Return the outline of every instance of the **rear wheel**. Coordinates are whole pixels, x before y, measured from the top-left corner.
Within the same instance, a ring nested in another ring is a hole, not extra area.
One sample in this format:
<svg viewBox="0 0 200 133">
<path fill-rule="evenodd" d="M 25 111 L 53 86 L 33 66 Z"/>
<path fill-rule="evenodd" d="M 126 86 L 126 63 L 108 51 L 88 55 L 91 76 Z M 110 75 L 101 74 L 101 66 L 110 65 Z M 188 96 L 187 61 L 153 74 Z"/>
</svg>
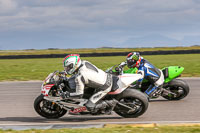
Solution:
<svg viewBox="0 0 200 133">
<path fill-rule="evenodd" d="M 61 107 L 56 104 L 52 102 L 45 100 L 43 95 L 42 94 L 40 95 L 35 99 L 34 104 L 34 108 L 37 113 L 41 116 L 49 119 L 56 119 L 61 117 L 66 114 L 67 111 L 63 109 L 59 108 Z"/>
<path fill-rule="evenodd" d="M 173 92 L 167 95 L 163 95 L 164 98 L 170 100 L 178 100 L 182 99 L 188 95 L 189 93 L 189 88 L 188 84 L 184 81 L 180 79 L 173 79 L 173 80 L 169 82 L 167 86 L 163 87 L 167 89 L 166 90 Z"/>
<path fill-rule="evenodd" d="M 148 106 L 148 99 L 146 95 L 139 91 L 134 89 L 126 89 L 126 90 L 117 96 L 116 99 L 121 103 L 132 108 L 133 109 L 128 109 L 118 104 L 116 106 L 114 110 L 117 114 L 123 117 L 128 118 L 134 118 L 139 116 L 143 114 L 147 110 Z"/>
</svg>

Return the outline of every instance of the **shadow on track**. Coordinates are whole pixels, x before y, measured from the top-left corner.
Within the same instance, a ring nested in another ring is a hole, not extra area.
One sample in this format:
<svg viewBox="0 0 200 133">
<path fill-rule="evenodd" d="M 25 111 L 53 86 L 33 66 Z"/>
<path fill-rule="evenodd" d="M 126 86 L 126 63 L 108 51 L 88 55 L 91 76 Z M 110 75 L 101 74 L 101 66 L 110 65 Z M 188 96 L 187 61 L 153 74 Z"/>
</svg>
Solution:
<svg viewBox="0 0 200 133">
<path fill-rule="evenodd" d="M 0 122 L 1 121 L 9 122 L 7 121 L 16 122 L 26 122 L 39 123 L 37 122 L 43 123 L 47 123 L 55 121 L 58 122 L 58 121 L 61 122 L 72 122 L 70 123 L 77 122 L 83 122 L 93 120 L 98 120 L 109 119 L 107 120 L 114 119 L 121 119 L 121 117 L 103 117 L 105 116 L 101 117 L 103 116 L 99 117 L 101 116 L 96 117 L 90 116 L 92 117 L 86 116 L 88 117 L 75 117 L 71 116 L 69 117 L 65 117 L 57 119 L 47 119 L 40 117 L 8 117 L 0 118 Z"/>
<path fill-rule="evenodd" d="M 164 99 L 150 99 L 149 102 L 170 102 L 170 100 Z M 172 100 L 171 99 L 171 101 L 172 101 Z"/>
</svg>

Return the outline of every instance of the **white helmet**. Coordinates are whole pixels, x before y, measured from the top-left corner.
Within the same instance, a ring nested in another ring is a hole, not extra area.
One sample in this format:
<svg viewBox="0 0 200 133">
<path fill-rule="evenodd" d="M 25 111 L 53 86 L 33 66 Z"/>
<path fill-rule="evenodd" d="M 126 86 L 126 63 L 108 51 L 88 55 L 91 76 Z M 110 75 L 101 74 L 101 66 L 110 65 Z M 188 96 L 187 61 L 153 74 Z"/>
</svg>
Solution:
<svg viewBox="0 0 200 133">
<path fill-rule="evenodd" d="M 63 63 L 64 69 L 66 73 L 71 75 L 72 74 L 78 69 L 76 68 L 79 68 L 81 64 L 81 62 L 80 55 L 78 54 L 71 54 L 67 56 L 66 56 L 63 61 Z"/>
</svg>

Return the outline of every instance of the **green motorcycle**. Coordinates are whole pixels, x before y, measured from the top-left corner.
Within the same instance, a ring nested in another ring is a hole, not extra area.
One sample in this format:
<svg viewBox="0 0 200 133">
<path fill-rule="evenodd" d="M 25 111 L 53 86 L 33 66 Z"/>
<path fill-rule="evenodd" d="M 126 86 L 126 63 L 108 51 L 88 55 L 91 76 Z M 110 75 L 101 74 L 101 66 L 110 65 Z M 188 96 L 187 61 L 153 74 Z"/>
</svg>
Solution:
<svg viewBox="0 0 200 133">
<path fill-rule="evenodd" d="M 157 98 L 160 96 L 164 97 L 165 99 L 172 100 L 178 100 L 182 99 L 188 95 L 189 93 L 189 85 L 185 81 L 181 79 L 177 79 L 179 76 L 180 78 L 182 71 L 183 73 L 184 68 L 179 66 L 170 66 L 162 69 L 163 74 L 165 79 L 164 82 L 163 86 L 158 89 L 150 98 Z M 123 73 L 131 73 L 129 74 L 137 73 L 138 68 L 132 68 L 128 70 L 125 71 L 118 67 L 118 65 L 115 65 L 105 71 L 114 75 L 120 75 Z M 144 93 L 148 88 L 151 83 L 147 80 L 144 79 L 141 86 L 140 91 L 142 91 Z M 134 82 L 131 87 L 134 89 L 139 89 L 137 88 L 136 87 L 136 82 Z"/>
</svg>

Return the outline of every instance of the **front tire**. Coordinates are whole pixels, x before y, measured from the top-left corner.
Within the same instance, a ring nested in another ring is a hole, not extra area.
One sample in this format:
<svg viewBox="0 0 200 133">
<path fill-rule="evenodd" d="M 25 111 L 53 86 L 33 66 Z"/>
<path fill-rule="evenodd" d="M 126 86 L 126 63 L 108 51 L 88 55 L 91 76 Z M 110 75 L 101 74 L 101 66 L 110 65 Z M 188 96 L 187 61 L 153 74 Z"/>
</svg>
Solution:
<svg viewBox="0 0 200 133">
<path fill-rule="evenodd" d="M 65 115 L 67 111 L 63 109 L 62 109 L 56 104 L 49 101 L 45 100 L 43 95 L 42 94 L 40 95 L 35 99 L 34 104 L 34 108 L 37 113 L 41 116 L 49 119 L 56 119 L 61 117 Z"/>
<path fill-rule="evenodd" d="M 139 91 L 135 89 L 127 89 L 124 91 L 116 97 L 117 100 L 123 104 L 127 105 L 128 106 L 133 108 L 133 110 L 127 110 L 123 109 L 123 107 L 117 104 L 115 108 L 114 109 L 115 112 L 119 115 L 126 118 L 135 118 L 141 115 L 146 112 L 146 111 L 148 107 L 148 99 L 146 95 Z"/>
<path fill-rule="evenodd" d="M 166 89 L 171 91 L 172 92 L 176 94 L 177 95 L 168 95 L 162 96 L 166 99 L 171 100 L 180 100 L 187 96 L 189 93 L 189 86 L 184 80 L 178 79 L 174 79 L 168 83 L 164 88 L 166 88 Z"/>
</svg>

